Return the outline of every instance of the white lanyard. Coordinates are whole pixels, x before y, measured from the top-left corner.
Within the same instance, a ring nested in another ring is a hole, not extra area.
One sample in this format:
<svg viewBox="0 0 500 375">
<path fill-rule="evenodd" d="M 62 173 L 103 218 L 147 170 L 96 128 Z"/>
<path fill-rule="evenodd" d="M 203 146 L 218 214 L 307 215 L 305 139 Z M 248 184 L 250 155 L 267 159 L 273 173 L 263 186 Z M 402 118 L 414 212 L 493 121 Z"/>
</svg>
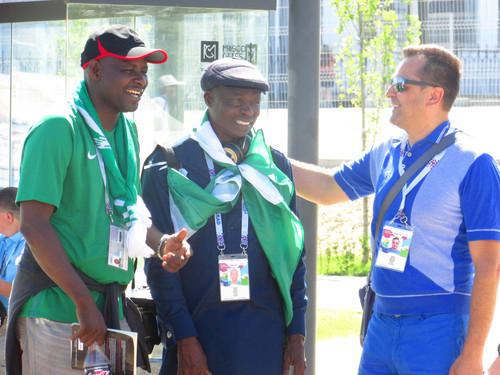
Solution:
<svg viewBox="0 0 500 375">
<path fill-rule="evenodd" d="M 241 229 L 241 233 L 240 248 L 242 249 L 242 253 L 245 254 L 248 247 L 248 235 L 249 221 L 248 212 L 244 201 L 242 198 L 242 210 Z M 217 244 L 217 248 L 222 256 L 226 248 L 223 231 L 222 221 L 222 217 L 221 213 L 215 213 L 214 216 Z M 216 176 L 213 160 L 205 152 L 205 157 L 209 173 L 211 180 Z"/>
<path fill-rule="evenodd" d="M 402 199 L 397 214 L 403 224 L 407 224 L 407 218 L 404 212 L 405 202 L 408 195 L 427 175 L 438 163 L 442 158 L 446 152 L 446 149 L 442 151 L 442 152 L 435 156 L 433 158 L 420 172 L 412 181 L 409 185 L 406 183 L 402 189 Z M 407 145 L 407 141 L 401 143 L 400 148 L 400 155 L 398 167 L 398 171 L 400 176 L 404 173 L 405 169 L 403 162 Z M 448 132 L 450 128 L 449 122 L 441 133 L 435 143 L 439 143 L 442 139 Z"/>
<path fill-rule="evenodd" d="M 106 213 L 110 218 L 112 222 L 112 216 L 113 210 L 111 205 L 108 191 L 107 186 L 107 178 L 105 169 L 105 165 L 96 143 L 93 136 L 91 136 L 93 142 L 95 146 L 96 154 L 98 161 L 99 167 L 103 182 L 104 188 L 104 193 Z M 86 125 L 90 127 L 95 131 L 102 137 L 106 139 L 104 134 L 89 114 L 81 107 L 76 107 L 82 116 Z"/>
<path fill-rule="evenodd" d="M 104 189 L 104 193 L 106 212 L 112 221 L 113 221 L 112 216 L 113 210 L 110 203 L 110 200 L 107 187 L 107 181 L 104 162 L 100 153 L 96 146 L 96 153 L 99 165 L 99 167 L 103 181 Z"/>
</svg>

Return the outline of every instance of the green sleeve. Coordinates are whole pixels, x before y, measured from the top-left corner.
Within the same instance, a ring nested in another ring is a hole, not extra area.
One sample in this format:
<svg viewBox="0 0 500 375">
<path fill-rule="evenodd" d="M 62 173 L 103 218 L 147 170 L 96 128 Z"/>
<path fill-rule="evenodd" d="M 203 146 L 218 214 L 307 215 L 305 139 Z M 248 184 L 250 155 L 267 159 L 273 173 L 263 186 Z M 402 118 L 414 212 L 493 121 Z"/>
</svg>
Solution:
<svg viewBox="0 0 500 375">
<path fill-rule="evenodd" d="M 64 117 L 49 117 L 31 129 L 24 143 L 20 169 L 20 177 L 16 203 L 24 201 L 33 200 L 52 205 L 57 209 L 61 200 L 67 168 L 72 157 L 73 139 L 73 130 L 70 121 Z"/>
</svg>

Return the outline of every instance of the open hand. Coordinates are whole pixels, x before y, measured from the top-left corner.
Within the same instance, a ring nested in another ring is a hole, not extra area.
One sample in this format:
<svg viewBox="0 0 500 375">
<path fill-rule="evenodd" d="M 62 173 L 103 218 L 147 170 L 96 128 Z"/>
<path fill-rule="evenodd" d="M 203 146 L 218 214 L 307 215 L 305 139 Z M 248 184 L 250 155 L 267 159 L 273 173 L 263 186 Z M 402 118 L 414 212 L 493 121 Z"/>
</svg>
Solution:
<svg viewBox="0 0 500 375">
<path fill-rule="evenodd" d="M 186 229 L 181 229 L 180 231 L 169 236 L 163 243 L 163 245 L 160 250 L 162 261 L 162 267 L 169 272 L 178 272 L 187 262 L 192 254 L 191 248 L 186 239 L 187 233 L 188 233 Z"/>
</svg>

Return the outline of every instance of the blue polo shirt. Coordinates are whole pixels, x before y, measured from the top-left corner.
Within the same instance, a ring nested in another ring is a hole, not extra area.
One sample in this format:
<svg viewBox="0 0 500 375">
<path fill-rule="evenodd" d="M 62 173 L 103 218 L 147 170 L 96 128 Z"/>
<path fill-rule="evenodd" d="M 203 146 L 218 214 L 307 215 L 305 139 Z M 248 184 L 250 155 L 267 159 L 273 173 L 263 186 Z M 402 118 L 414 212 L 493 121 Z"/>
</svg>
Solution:
<svg viewBox="0 0 500 375">
<path fill-rule="evenodd" d="M 404 273 L 374 266 L 372 277 L 372 283 L 377 296 L 374 308 L 377 312 L 392 314 L 438 313 L 468 313 L 474 274 L 474 268 L 467 242 L 481 240 L 500 240 L 500 174 L 498 165 L 491 155 L 480 151 L 474 140 L 460 132 L 455 144 L 449 147 L 440 161 L 407 195 L 404 210 L 414 233 Z M 449 122 L 444 122 L 425 138 L 409 147 L 406 137 L 390 139 L 374 147 L 358 160 L 342 166 L 334 176 L 336 181 L 351 200 L 375 194 L 372 227 L 372 240 L 375 244 L 374 260 L 378 253 L 378 246 L 383 226 L 394 219 L 401 203 L 402 193 L 398 195 L 387 210 L 379 233 L 374 233 L 375 221 L 384 198 L 399 177 L 400 160 L 408 169 L 427 149 L 440 140 L 447 131 L 452 132 Z"/>
<path fill-rule="evenodd" d="M 15 277 L 17 270 L 17 261 L 24 249 L 25 245 L 25 240 L 21 233 L 19 232 L 9 237 L 0 235 L 0 279 L 11 284 Z M 8 306 L 8 298 L 0 295 L 0 300 L 7 311 Z"/>
</svg>

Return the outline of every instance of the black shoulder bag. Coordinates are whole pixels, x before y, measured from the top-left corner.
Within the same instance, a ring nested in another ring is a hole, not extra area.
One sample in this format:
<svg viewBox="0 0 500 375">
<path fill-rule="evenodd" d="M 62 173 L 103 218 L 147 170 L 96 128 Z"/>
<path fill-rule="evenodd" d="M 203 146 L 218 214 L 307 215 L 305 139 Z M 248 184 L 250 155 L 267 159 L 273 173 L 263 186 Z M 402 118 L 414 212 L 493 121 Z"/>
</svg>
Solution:
<svg viewBox="0 0 500 375">
<path fill-rule="evenodd" d="M 384 199 L 378 214 L 376 222 L 374 235 L 375 241 L 372 242 L 376 248 L 376 240 L 378 237 L 381 224 L 387 210 L 390 205 L 395 198 L 409 179 L 413 176 L 435 156 L 451 145 L 456 142 L 456 131 L 446 136 L 438 143 L 429 148 L 417 161 L 408 168 L 392 187 Z M 359 296 L 363 311 L 360 333 L 360 344 L 363 346 L 368 327 L 369 321 L 372 315 L 375 298 L 375 293 L 371 287 L 371 276 L 375 261 L 372 256 L 372 262 L 370 271 L 367 277 L 367 281 L 366 285 L 359 289 Z M 375 247 L 372 251 L 373 256 L 375 253 Z"/>
</svg>

